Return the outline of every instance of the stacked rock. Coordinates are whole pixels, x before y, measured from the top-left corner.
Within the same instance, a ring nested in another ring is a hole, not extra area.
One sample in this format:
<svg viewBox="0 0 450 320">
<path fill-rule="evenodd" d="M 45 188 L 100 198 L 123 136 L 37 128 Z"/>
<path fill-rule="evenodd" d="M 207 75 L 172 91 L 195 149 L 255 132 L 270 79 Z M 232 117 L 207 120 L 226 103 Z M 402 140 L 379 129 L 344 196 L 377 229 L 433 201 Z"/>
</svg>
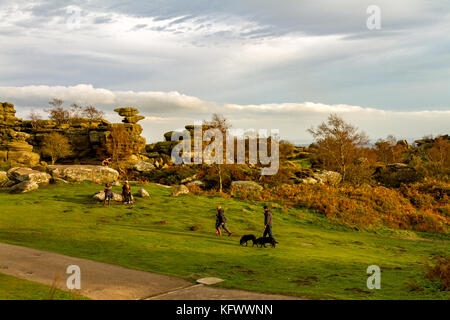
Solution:
<svg viewBox="0 0 450 320">
<path fill-rule="evenodd" d="M 121 121 L 124 123 L 128 123 L 135 124 L 139 121 L 144 119 L 146 118 L 142 116 L 138 116 L 139 111 L 137 109 L 129 107 L 125 107 L 127 108 L 120 108 L 113 110 L 116 112 L 121 116 L 125 118 Z"/>
</svg>

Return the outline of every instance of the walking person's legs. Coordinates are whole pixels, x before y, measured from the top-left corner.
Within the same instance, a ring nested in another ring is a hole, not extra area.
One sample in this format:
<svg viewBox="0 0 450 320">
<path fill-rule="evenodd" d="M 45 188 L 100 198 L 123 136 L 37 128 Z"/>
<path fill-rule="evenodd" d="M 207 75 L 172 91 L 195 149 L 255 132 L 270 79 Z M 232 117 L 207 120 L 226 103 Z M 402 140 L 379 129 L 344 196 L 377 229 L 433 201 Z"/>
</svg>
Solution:
<svg viewBox="0 0 450 320">
<path fill-rule="evenodd" d="M 219 237 L 221 236 L 221 232 L 220 229 L 221 225 L 218 221 L 216 224 L 216 233 Z"/>
<path fill-rule="evenodd" d="M 227 228 L 225 223 L 223 224 L 223 228 L 226 232 L 227 230 L 228 235 L 231 236 L 232 234 L 232 232 L 227 229 L 229 228 Z"/>
<path fill-rule="evenodd" d="M 273 238 L 272 231 L 272 227 L 270 226 L 266 226 L 265 231 L 264 229 L 263 237 L 266 237 L 267 235 L 272 238 Z"/>
</svg>

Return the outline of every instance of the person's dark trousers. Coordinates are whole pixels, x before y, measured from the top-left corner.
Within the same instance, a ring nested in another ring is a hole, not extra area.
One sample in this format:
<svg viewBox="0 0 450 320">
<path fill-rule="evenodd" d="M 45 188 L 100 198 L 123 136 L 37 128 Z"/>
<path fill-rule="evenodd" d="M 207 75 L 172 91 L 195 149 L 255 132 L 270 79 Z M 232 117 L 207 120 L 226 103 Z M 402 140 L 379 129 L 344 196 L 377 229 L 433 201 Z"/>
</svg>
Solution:
<svg viewBox="0 0 450 320">
<path fill-rule="evenodd" d="M 266 237 L 266 235 L 269 235 L 269 237 L 273 238 L 272 231 L 272 226 L 267 226 L 264 231 L 263 236 L 264 237 Z"/>
</svg>

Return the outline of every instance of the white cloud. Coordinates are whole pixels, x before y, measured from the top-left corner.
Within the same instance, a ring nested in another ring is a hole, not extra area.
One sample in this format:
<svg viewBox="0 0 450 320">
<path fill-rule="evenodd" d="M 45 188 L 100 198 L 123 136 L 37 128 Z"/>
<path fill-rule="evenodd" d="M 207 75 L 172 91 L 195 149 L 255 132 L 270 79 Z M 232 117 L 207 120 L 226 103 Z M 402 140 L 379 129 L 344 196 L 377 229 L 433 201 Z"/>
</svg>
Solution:
<svg viewBox="0 0 450 320">
<path fill-rule="evenodd" d="M 393 111 L 369 107 L 346 105 L 342 104 L 336 105 L 309 102 L 297 103 L 277 103 L 254 105 L 243 105 L 206 101 L 199 98 L 185 95 L 175 92 L 151 92 L 116 91 L 107 89 L 95 88 L 91 85 L 78 85 L 76 86 L 53 86 L 0 87 L 0 96 L 2 100 L 9 101 L 15 104 L 20 116 L 26 117 L 31 108 L 36 109 L 43 109 L 51 98 L 59 98 L 65 100 L 67 105 L 74 103 L 94 105 L 106 111 L 109 119 L 115 121 L 121 120 L 112 110 L 120 106 L 128 106 L 137 107 L 146 118 L 141 123 L 144 129 L 144 133 L 149 141 L 156 141 L 161 139 L 164 132 L 182 127 L 187 124 L 191 124 L 196 120 L 204 120 L 209 119 L 212 113 L 222 113 L 230 118 L 235 128 L 255 128 L 280 129 L 281 135 L 289 140 L 305 140 L 310 138 L 306 132 L 307 128 L 317 125 L 331 113 L 336 113 L 368 132 L 372 138 L 378 138 L 393 134 L 399 137 L 414 138 L 429 134 L 444 134 L 449 132 L 450 110 Z"/>
</svg>

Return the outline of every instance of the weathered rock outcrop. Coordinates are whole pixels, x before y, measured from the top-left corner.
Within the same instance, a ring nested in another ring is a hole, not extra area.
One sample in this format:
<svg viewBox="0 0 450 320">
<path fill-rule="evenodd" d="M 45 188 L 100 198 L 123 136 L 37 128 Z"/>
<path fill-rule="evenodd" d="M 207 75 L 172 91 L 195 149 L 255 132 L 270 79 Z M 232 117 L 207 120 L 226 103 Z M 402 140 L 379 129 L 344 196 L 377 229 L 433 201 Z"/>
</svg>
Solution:
<svg viewBox="0 0 450 320">
<path fill-rule="evenodd" d="M 12 187 L 10 192 L 13 193 L 26 193 L 35 190 L 39 188 L 39 185 L 35 182 L 27 180 L 28 181 L 24 181 L 17 184 Z"/>
<path fill-rule="evenodd" d="M 384 166 L 380 166 L 376 168 L 375 172 L 374 177 L 376 181 L 387 187 L 399 187 L 403 184 L 406 184 L 415 182 L 422 181 L 423 177 L 423 174 L 419 172 L 414 168 L 402 163 L 395 163 Z"/>
<path fill-rule="evenodd" d="M 313 174 L 313 178 L 317 180 L 320 183 L 332 185 L 334 186 L 340 183 L 342 179 L 342 177 L 340 173 L 332 171 L 319 171 L 321 172 L 316 172 Z"/>
<path fill-rule="evenodd" d="M 135 163 L 134 169 L 140 172 L 147 173 L 155 169 L 155 166 L 149 162 L 147 161 L 141 161 L 136 164 Z"/>
<path fill-rule="evenodd" d="M 30 138 L 30 135 L 20 131 L 20 127 L 21 119 L 15 118 L 15 110 L 12 104 L 6 102 L 4 103 L 0 103 L 0 166 L 13 166 L 17 165 L 34 166 L 38 164 L 40 159 L 39 154 L 33 152 L 33 146 L 26 141 Z"/>
<path fill-rule="evenodd" d="M 108 167 L 87 165 L 51 165 L 46 168 L 53 178 L 60 178 L 70 182 L 92 181 L 99 183 L 111 183 L 116 180 L 117 180 L 119 176 L 119 172 L 113 169 Z"/>
<path fill-rule="evenodd" d="M 260 191 L 264 188 L 257 183 L 253 181 L 233 181 L 231 184 L 231 186 L 235 188 L 239 188 L 251 191 Z"/>
<path fill-rule="evenodd" d="M 177 185 L 172 192 L 172 196 L 175 197 L 185 194 L 189 194 L 190 191 L 189 190 L 185 185 Z"/>
<path fill-rule="evenodd" d="M 49 183 L 51 177 L 48 173 L 35 170 L 29 168 L 21 167 L 14 167 L 7 171 L 9 179 L 15 181 L 19 183 L 21 182 L 28 181 L 34 182 L 39 185 L 44 185 Z"/>
<path fill-rule="evenodd" d="M 0 166 L 9 167 L 19 165 L 32 167 L 38 165 L 40 160 L 39 152 L 45 135 L 54 132 L 60 133 L 68 138 L 73 152 L 67 159 L 84 163 L 98 163 L 112 154 L 113 145 L 111 135 L 112 127 L 123 127 L 130 138 L 130 158 L 134 157 L 139 161 L 139 155 L 145 151 L 145 138 L 141 137 L 142 127 L 136 123 L 145 117 L 137 116 L 137 109 L 131 108 L 121 108 L 119 113 L 125 117 L 124 123 L 112 124 L 105 120 L 71 119 L 69 123 L 60 123 L 52 120 L 24 121 L 15 117 L 15 111 L 13 103 L 0 103 Z"/>
<path fill-rule="evenodd" d="M 136 124 L 139 121 L 145 119 L 145 117 L 143 116 L 138 116 L 139 111 L 137 109 L 129 107 L 125 108 L 120 108 L 113 110 L 116 112 L 121 116 L 124 117 L 123 122 L 124 123 Z"/>
</svg>

